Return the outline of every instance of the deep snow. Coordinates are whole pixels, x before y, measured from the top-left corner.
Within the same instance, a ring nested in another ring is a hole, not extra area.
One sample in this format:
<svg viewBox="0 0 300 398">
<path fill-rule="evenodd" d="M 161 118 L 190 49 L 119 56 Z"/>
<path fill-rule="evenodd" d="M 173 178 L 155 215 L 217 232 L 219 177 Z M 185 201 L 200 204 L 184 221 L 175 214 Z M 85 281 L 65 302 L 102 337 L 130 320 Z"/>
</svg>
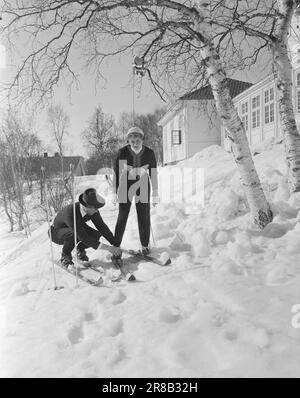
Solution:
<svg viewBox="0 0 300 398">
<path fill-rule="evenodd" d="M 233 376 L 244 377 L 299 377 L 300 330 L 292 327 L 292 307 L 300 301 L 300 194 L 289 195 L 286 184 L 283 145 L 276 143 L 263 146 L 264 152 L 254 157 L 267 197 L 271 201 L 275 216 L 274 221 L 263 231 L 259 231 L 251 224 L 243 192 L 232 156 L 214 145 L 176 167 L 203 167 L 205 175 L 205 207 L 190 211 L 184 203 L 161 204 L 152 211 L 153 230 L 159 254 L 167 248 L 172 258 L 172 265 L 164 268 L 144 262 L 130 264 L 139 281 L 133 284 L 122 282 L 118 285 L 96 288 L 81 284 L 76 288 L 74 279 L 56 269 L 57 284 L 65 288 L 54 292 L 46 223 L 37 228 L 30 239 L 26 239 L 20 234 L 7 234 L 7 224 L 1 224 L 0 242 L 2 253 L 0 259 L 0 377 L 229 377 Z M 138 248 L 138 234 L 135 212 L 133 207 L 122 246 L 130 248 Z M 109 203 L 100 213 L 113 230 L 118 211 Z M 78 192 L 90 184 L 107 195 L 106 185 L 87 180 L 78 184 Z M 107 253 L 90 249 L 88 255 L 107 266 Z M 59 258 L 60 248 L 55 246 L 55 255 Z M 167 173 L 169 168 L 164 168 L 160 174 Z M 106 276 L 112 271 L 108 267 Z"/>
</svg>

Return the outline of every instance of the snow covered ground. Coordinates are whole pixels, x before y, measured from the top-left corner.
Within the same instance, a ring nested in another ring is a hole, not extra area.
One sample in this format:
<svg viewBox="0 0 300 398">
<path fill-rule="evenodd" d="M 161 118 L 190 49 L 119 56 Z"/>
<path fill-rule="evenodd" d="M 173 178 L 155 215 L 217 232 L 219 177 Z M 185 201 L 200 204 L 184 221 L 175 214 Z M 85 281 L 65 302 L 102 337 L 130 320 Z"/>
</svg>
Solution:
<svg viewBox="0 0 300 398">
<path fill-rule="evenodd" d="M 292 307 L 300 301 L 300 194 L 289 195 L 284 177 L 285 171 L 283 144 L 266 145 L 264 152 L 254 157 L 267 197 L 271 202 L 275 214 L 274 221 L 262 232 L 251 226 L 243 192 L 232 157 L 219 147 L 210 147 L 186 161 L 180 163 L 179 167 L 203 167 L 205 174 L 205 207 L 191 210 L 183 203 L 162 204 L 152 210 L 153 230 L 159 253 L 167 249 L 172 259 L 172 265 L 164 268 L 147 262 L 131 263 L 139 282 L 130 284 L 123 281 L 117 286 L 108 283 L 107 287 L 95 288 L 80 283 L 79 288 L 75 288 L 75 279 L 56 269 L 57 284 L 64 289 L 54 291 L 46 223 L 37 228 L 30 239 L 8 234 L 6 224 L 1 224 L 0 243 L 2 252 L 0 260 L 0 377 L 259 377 L 299 377 L 300 329 L 292 328 Z M 138 234 L 135 212 L 133 208 L 123 244 L 127 248 L 138 248 Z M 113 230 L 118 210 L 109 204 L 100 213 Z M 108 267 L 106 253 L 90 249 L 88 254 Z M 60 247 L 55 246 L 55 256 L 60 257 Z M 160 172 L 167 173 L 168 167 Z"/>
</svg>

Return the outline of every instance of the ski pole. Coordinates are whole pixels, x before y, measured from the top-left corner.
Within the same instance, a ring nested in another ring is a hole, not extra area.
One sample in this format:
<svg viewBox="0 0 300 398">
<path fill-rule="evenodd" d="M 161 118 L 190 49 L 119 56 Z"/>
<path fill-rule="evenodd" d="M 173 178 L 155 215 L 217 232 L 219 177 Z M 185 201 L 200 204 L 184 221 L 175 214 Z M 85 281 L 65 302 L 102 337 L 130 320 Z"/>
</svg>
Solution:
<svg viewBox="0 0 300 398">
<path fill-rule="evenodd" d="M 132 122 L 134 126 L 135 124 L 135 68 L 133 65 L 133 89 L 132 106 L 132 120 L 133 118 Z"/>
<path fill-rule="evenodd" d="M 70 164 L 70 169 L 72 185 L 72 192 L 73 210 L 73 214 L 74 234 L 74 239 L 75 255 L 75 259 L 76 279 L 76 287 L 78 287 L 78 265 L 77 248 L 76 250 L 77 244 L 77 236 L 76 219 L 76 215 L 75 196 L 75 182 L 74 169 L 73 164 Z"/>
<path fill-rule="evenodd" d="M 154 237 L 153 228 L 152 230 L 152 226 L 150 223 L 151 234 L 153 242 L 154 247 L 156 247 L 156 242 Z"/>
<path fill-rule="evenodd" d="M 153 246 L 156 247 L 156 241 L 154 235 L 152 226 L 151 221 L 151 217 L 150 219 L 150 228 L 153 244 Z M 150 218 L 151 216 L 151 207 L 150 209 Z"/>
<path fill-rule="evenodd" d="M 44 168 L 42 167 L 41 169 L 43 178 L 45 182 L 45 192 L 46 206 L 47 222 L 49 234 L 50 244 L 50 249 L 52 266 L 52 270 L 54 286 L 54 290 L 56 290 L 58 289 L 56 281 L 56 277 L 55 273 L 54 262 L 53 248 L 52 237 L 51 226 L 49 214 L 50 209 L 49 204 L 48 197 L 48 193 L 47 182 L 45 181 L 45 177 Z"/>
</svg>

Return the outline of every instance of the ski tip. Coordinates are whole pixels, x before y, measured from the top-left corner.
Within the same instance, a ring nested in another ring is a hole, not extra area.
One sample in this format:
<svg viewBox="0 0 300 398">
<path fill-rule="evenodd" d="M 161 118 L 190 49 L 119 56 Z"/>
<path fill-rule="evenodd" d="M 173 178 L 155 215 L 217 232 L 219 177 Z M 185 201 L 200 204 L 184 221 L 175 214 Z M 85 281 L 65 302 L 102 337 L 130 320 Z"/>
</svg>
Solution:
<svg viewBox="0 0 300 398">
<path fill-rule="evenodd" d="M 94 286 L 100 286 L 104 284 L 104 281 L 102 277 L 100 277 L 94 284 Z"/>
<path fill-rule="evenodd" d="M 125 279 L 128 281 L 133 282 L 131 281 L 136 281 L 136 277 L 132 274 L 128 275 L 129 276 Z"/>
<path fill-rule="evenodd" d="M 167 266 L 171 264 L 171 259 L 170 258 L 162 265 Z"/>
</svg>

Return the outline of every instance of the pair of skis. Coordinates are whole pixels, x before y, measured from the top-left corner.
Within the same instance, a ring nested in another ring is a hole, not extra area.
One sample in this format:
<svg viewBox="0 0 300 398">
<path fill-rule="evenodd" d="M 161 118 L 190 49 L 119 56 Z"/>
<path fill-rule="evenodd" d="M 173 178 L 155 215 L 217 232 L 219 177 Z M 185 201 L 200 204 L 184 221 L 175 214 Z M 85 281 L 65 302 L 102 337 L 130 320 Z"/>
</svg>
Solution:
<svg viewBox="0 0 300 398">
<path fill-rule="evenodd" d="M 98 287 L 105 286 L 103 275 L 103 271 L 98 268 L 94 266 L 89 262 L 79 262 L 80 266 L 72 266 L 72 269 L 66 267 L 62 265 L 60 261 L 54 259 L 54 264 L 58 266 L 62 271 L 75 278 L 91 286 Z M 132 272 L 128 271 L 125 266 L 121 263 L 115 264 L 117 263 L 113 262 L 116 268 L 121 272 L 117 275 L 111 278 L 111 282 L 115 283 L 123 280 L 130 281 L 135 281 L 136 279 Z M 83 274 L 86 273 L 91 272 L 91 270 L 95 277 L 89 277 Z"/>
<path fill-rule="evenodd" d="M 98 287 L 105 286 L 103 277 L 103 273 L 96 267 L 94 267 L 91 263 L 87 262 L 88 263 L 82 262 L 81 264 L 83 268 L 79 269 L 77 267 L 77 273 L 68 269 L 62 265 L 59 261 L 55 261 L 55 264 L 60 267 L 63 271 L 87 284 L 91 286 Z M 119 275 L 114 276 L 111 280 L 111 282 L 116 283 L 125 280 L 129 282 L 133 282 L 137 280 L 133 272 L 127 269 L 127 268 L 124 264 L 122 259 L 117 259 L 119 260 L 111 259 L 116 269 L 120 271 Z M 132 256 L 136 257 L 142 261 L 151 262 L 160 266 L 167 266 L 171 264 L 170 257 L 166 261 L 162 261 L 150 255 L 144 255 L 140 252 L 135 250 L 128 250 L 124 249 L 123 252 Z M 82 274 L 81 272 L 87 271 L 91 270 L 98 274 L 96 279 L 89 278 Z"/>
<path fill-rule="evenodd" d="M 77 266 L 75 269 L 74 265 L 72 270 L 62 265 L 60 261 L 54 260 L 54 264 L 58 266 L 62 270 L 66 273 L 75 278 L 91 286 L 98 287 L 105 286 L 103 276 L 103 272 L 96 267 L 94 267 L 91 263 L 87 262 L 80 262 L 81 267 Z M 119 270 L 119 274 L 111 278 L 111 282 L 115 283 L 119 282 L 123 280 L 130 282 L 137 281 L 133 273 L 133 272 L 127 270 L 123 263 L 121 259 L 117 262 L 113 261 L 113 263 L 118 270 Z M 96 278 L 89 278 L 82 273 L 92 271 L 93 271 L 94 275 L 97 274 Z"/>
</svg>

